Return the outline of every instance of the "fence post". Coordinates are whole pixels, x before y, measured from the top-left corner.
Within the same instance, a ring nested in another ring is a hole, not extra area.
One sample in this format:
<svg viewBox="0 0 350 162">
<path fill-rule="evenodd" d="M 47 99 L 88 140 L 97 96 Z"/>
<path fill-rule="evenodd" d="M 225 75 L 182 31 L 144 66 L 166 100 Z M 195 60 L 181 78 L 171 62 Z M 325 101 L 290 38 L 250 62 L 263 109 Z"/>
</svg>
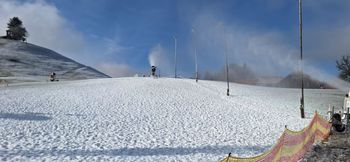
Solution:
<svg viewBox="0 0 350 162">
<path fill-rule="evenodd" d="M 328 117 L 328 120 L 331 120 L 332 116 L 332 113 L 331 115 L 332 111 L 330 105 L 329 105 L 327 113 Z"/>
<path fill-rule="evenodd" d="M 225 162 L 229 162 L 230 156 L 231 158 L 231 153 L 229 153 L 227 159 L 227 161 Z"/>
<path fill-rule="evenodd" d="M 349 129 L 349 125 L 347 124 L 349 124 L 350 116 L 349 112 L 349 108 L 347 108 L 346 122 L 346 131 L 350 130 Z"/>
</svg>

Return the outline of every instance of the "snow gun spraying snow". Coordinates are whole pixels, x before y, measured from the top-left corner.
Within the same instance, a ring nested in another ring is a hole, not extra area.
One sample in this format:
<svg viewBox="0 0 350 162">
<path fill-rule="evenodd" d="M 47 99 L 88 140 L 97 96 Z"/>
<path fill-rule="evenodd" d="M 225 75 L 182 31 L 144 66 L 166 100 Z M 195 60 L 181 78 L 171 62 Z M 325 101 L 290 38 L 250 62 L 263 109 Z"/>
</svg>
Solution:
<svg viewBox="0 0 350 162">
<path fill-rule="evenodd" d="M 156 73 L 156 69 L 157 67 L 155 66 L 151 66 L 151 76 L 156 77 L 157 77 Z"/>
<path fill-rule="evenodd" d="M 56 76 L 56 73 L 55 72 L 51 72 L 49 76 L 49 81 L 53 82 L 54 81 L 59 81 Z"/>
</svg>

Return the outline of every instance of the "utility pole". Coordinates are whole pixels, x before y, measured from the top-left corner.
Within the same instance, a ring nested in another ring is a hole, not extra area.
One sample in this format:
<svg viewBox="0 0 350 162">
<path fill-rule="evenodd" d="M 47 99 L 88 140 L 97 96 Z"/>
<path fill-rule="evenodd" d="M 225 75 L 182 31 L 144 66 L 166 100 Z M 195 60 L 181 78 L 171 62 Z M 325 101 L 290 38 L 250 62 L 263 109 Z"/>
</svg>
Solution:
<svg viewBox="0 0 350 162">
<path fill-rule="evenodd" d="M 175 56 L 174 61 L 174 71 L 175 69 L 174 74 L 174 78 L 177 78 L 177 38 L 174 36 L 173 35 L 174 41 L 174 58 Z"/>
<path fill-rule="evenodd" d="M 301 74 L 301 93 L 300 106 L 301 118 L 305 118 L 304 107 L 304 88 L 303 71 L 303 43 L 302 38 L 303 34 L 302 29 L 302 0 L 299 0 L 299 23 L 300 39 L 300 58 Z"/>
<path fill-rule="evenodd" d="M 194 37 L 193 35 L 194 39 L 194 47 L 195 61 L 195 67 L 196 79 L 197 84 L 198 82 L 198 63 L 196 62 L 198 62 L 197 58 L 197 54 L 196 39 L 196 31 L 193 27 L 192 30 L 194 34 L 193 33 Z"/>
</svg>

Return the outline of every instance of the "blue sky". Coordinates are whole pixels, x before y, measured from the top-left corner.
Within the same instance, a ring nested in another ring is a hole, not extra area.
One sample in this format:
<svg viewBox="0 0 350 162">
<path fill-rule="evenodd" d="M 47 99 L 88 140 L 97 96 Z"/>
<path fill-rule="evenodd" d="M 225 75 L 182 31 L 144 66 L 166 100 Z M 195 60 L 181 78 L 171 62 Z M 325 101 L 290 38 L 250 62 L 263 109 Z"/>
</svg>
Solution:
<svg viewBox="0 0 350 162">
<path fill-rule="evenodd" d="M 16 1 L 0 0 L 2 9 L 0 14 L 4 20 L 13 15 L 21 16 L 30 34 L 29 42 L 50 48 L 76 60 L 96 68 L 113 76 L 125 76 L 137 73 L 146 73 L 150 65 L 149 61 L 150 55 L 156 56 L 159 68 L 166 75 L 173 75 L 173 36 L 178 37 L 178 63 L 179 75 L 186 76 L 192 76 L 194 72 L 194 60 L 193 49 L 196 44 L 198 51 L 198 60 L 200 72 L 219 70 L 224 64 L 224 49 L 226 42 L 229 58 L 229 62 L 241 64 L 246 63 L 254 69 L 259 75 L 273 75 L 284 76 L 293 71 L 298 69 L 299 46 L 298 33 L 298 0 L 171 0 L 44 0 Z M 308 73 L 326 74 L 336 76 L 335 60 L 344 55 L 349 55 L 348 43 L 350 39 L 350 23 L 346 21 L 350 16 L 350 2 L 346 0 L 304 0 L 304 53 L 305 59 L 304 66 Z M 37 21 L 32 20 L 36 17 L 50 28 L 47 35 L 56 32 L 50 39 L 43 36 L 45 32 Z M 197 32 L 192 33 L 193 26 Z"/>
</svg>

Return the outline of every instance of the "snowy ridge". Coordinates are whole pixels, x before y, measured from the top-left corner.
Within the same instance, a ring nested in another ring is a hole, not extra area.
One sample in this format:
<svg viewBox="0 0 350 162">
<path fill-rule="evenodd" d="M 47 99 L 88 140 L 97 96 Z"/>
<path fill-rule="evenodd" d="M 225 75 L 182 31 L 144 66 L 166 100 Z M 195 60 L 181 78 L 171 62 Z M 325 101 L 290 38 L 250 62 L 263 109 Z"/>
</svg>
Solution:
<svg viewBox="0 0 350 162">
<path fill-rule="evenodd" d="M 299 116 L 299 89 L 283 89 L 231 84 L 232 96 L 226 97 L 226 82 L 200 81 L 197 85 L 194 80 L 162 78 L 157 79 L 147 78 L 119 78 L 117 79 L 98 79 L 52 83 L 34 83 L 0 88 L 0 159 L 13 161 L 20 160 L 45 160 L 64 161 L 68 160 L 107 161 L 217 161 L 226 156 L 230 151 L 234 155 L 242 157 L 249 157 L 263 152 L 269 149 L 281 135 L 286 124 L 291 130 L 298 130 L 304 127 L 309 123 L 310 119 L 302 120 Z M 316 109 L 324 113 L 329 104 L 339 104 L 343 101 L 342 93 L 336 90 L 305 90 L 306 113 L 309 118 Z"/>
<path fill-rule="evenodd" d="M 89 79 L 96 78 L 105 78 L 110 77 L 90 67 L 88 67 L 70 59 L 59 54 L 51 50 L 31 44 L 18 41 L 8 40 L 0 38 L 0 79 L 4 79 L 8 80 L 12 82 L 35 81 L 46 81 L 50 72 L 55 72 L 60 80 L 65 80 Z"/>
</svg>

